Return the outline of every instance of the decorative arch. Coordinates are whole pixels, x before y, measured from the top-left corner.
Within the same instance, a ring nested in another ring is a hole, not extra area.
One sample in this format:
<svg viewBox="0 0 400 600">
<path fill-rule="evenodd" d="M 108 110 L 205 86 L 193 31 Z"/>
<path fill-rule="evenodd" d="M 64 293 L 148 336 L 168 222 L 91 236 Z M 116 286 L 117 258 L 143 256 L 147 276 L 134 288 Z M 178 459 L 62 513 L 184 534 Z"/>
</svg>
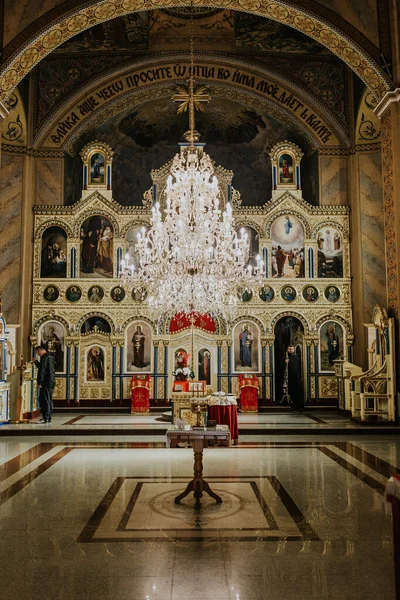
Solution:
<svg viewBox="0 0 400 600">
<path fill-rule="evenodd" d="M 154 335 L 157 335 L 157 327 L 155 323 L 151 320 L 148 318 L 144 316 L 135 316 L 131 317 L 122 324 L 121 329 L 121 334 L 125 334 L 127 329 L 132 322 L 137 321 L 142 321 L 148 324 Z"/>
<path fill-rule="evenodd" d="M 253 228 L 257 233 L 259 235 L 259 239 L 264 237 L 264 227 L 250 218 L 243 216 L 241 216 L 235 219 L 235 228 L 236 230 L 244 226 Z"/>
<path fill-rule="evenodd" d="M 296 210 L 286 208 L 284 209 L 278 210 L 273 213 L 267 221 L 265 231 L 266 229 L 265 237 L 270 238 L 271 236 L 271 229 L 272 225 L 276 219 L 289 213 L 290 215 L 295 217 L 299 220 L 302 225 L 304 229 L 305 238 L 309 238 L 311 231 L 310 225 L 307 220 L 304 214 Z"/>
<path fill-rule="evenodd" d="M 328 218 L 318 222 L 312 229 L 310 237 L 316 241 L 318 233 L 323 227 L 331 227 L 335 228 L 339 231 L 342 236 L 344 240 L 348 241 L 348 234 L 342 224 L 336 221 L 335 219 Z"/>
<path fill-rule="evenodd" d="M 351 336 L 352 332 L 351 325 L 342 317 L 338 315 L 330 313 L 328 313 L 318 319 L 315 324 L 315 330 L 319 333 L 322 325 L 328 321 L 336 322 L 342 326 L 346 332 L 347 336 Z"/>
<path fill-rule="evenodd" d="M 381 98 L 389 88 L 389 79 L 382 70 L 360 46 L 326 20 L 309 12 L 298 5 L 294 6 L 283 0 L 221 0 L 218 6 L 242 12 L 247 12 L 266 17 L 287 25 L 301 31 L 326 47 L 346 63 L 366 84 L 377 98 Z M 32 34 L 28 41 L 6 61 L 0 73 L 0 101 L 5 101 L 22 78 L 30 72 L 36 64 L 52 51 L 73 36 L 95 25 L 113 18 L 141 10 L 145 5 L 144 0 L 94 0 L 88 5 L 78 7 L 52 21 L 46 28 Z M 146 9 L 158 9 L 172 6 L 169 0 L 149 0 L 146 5 Z M 196 0 L 196 6 L 209 6 L 209 0 Z M 174 1 L 181 6 L 190 6 L 190 0 Z"/>
<path fill-rule="evenodd" d="M 256 317 L 244 314 L 235 318 L 231 325 L 231 332 L 233 332 L 236 326 L 242 321 L 248 321 L 253 323 L 258 326 L 262 335 L 266 334 L 266 329 L 264 325 L 261 320 Z"/>
<path fill-rule="evenodd" d="M 82 225 L 87 219 L 92 217 L 101 216 L 105 218 L 111 222 L 113 226 L 114 230 L 114 237 L 120 237 L 119 228 L 119 224 L 117 219 L 113 213 L 102 208 L 96 207 L 91 207 L 82 213 L 78 215 L 73 229 L 74 237 L 78 238 L 79 236 Z"/>
<path fill-rule="evenodd" d="M 64 230 L 67 238 L 73 238 L 73 232 L 69 224 L 57 218 L 50 218 L 50 219 L 41 224 L 37 229 L 35 235 L 35 240 L 40 242 L 45 231 L 51 227 L 55 226 L 59 227 Z"/>
<path fill-rule="evenodd" d="M 60 323 L 65 329 L 67 335 L 70 333 L 72 328 L 68 322 L 63 318 L 54 314 L 47 314 L 39 319 L 39 320 L 35 322 L 32 333 L 32 336 L 36 337 L 38 335 L 39 329 L 42 325 L 49 321 L 55 321 Z"/>
<path fill-rule="evenodd" d="M 136 226 L 143 226 L 149 228 L 151 227 L 150 218 L 146 221 L 145 219 L 139 217 L 135 219 L 134 219 L 121 227 L 120 232 L 119 234 L 122 239 L 125 239 L 127 234 L 130 229 Z"/>
<path fill-rule="evenodd" d="M 131 65 L 112 70 L 81 87 L 54 110 L 52 114 L 40 128 L 34 140 L 34 147 L 42 146 L 63 149 L 70 153 L 75 139 L 133 104 L 139 105 L 150 100 L 170 97 L 171 87 L 181 84 L 185 81 L 185 75 L 176 69 L 176 63 L 180 62 L 187 73 L 189 64 L 187 54 L 177 53 L 161 60 L 157 58 L 140 59 Z M 292 126 L 305 135 L 312 147 L 342 144 L 349 147 L 348 134 L 333 112 L 311 95 L 307 89 L 269 68 L 250 61 L 219 55 L 210 57 L 201 53 L 196 60 L 196 64 L 203 67 L 208 76 L 197 78 L 200 82 L 213 87 L 212 96 L 235 100 L 239 98 L 246 106 L 250 105 L 257 109 L 266 111 L 277 118 L 289 120 Z M 78 106 L 84 98 L 97 97 L 97 93 L 107 85 L 118 86 L 113 97 L 100 101 L 98 106 L 88 115 L 80 116 L 79 121 L 72 122 L 71 115 L 79 112 Z M 171 77 L 162 80 L 141 82 L 140 78 L 159 65 L 169 70 Z M 311 127 L 307 120 L 310 111 L 314 113 L 314 121 L 318 120 L 319 127 Z M 222 80 L 217 76 L 222 67 L 228 74 L 228 79 Z M 132 81 L 135 77 L 139 80 L 138 85 L 121 85 L 121 81 Z M 60 124 L 68 121 L 70 126 L 62 132 L 58 131 Z M 302 112 L 296 109 L 300 102 L 303 106 Z M 329 128 L 329 140 L 324 140 Z M 234 77 L 239 72 L 241 79 Z M 252 86 L 247 84 L 252 79 Z"/>
<path fill-rule="evenodd" d="M 277 322 L 283 318 L 291 316 L 295 318 L 302 323 L 304 329 L 304 333 L 310 333 L 311 327 L 310 323 L 307 320 L 302 314 L 294 310 L 288 310 L 286 311 L 280 312 L 275 315 L 269 325 L 268 332 L 269 333 L 273 334 L 276 326 Z"/>
<path fill-rule="evenodd" d="M 102 318 L 109 323 L 111 329 L 111 333 L 115 335 L 116 327 L 112 317 L 111 317 L 105 313 L 98 311 L 92 311 L 94 312 L 87 313 L 81 317 L 74 327 L 75 333 L 80 336 L 80 331 L 83 324 L 88 318 L 93 317 L 97 317 Z M 104 335 L 110 335 L 109 333 Z"/>
</svg>

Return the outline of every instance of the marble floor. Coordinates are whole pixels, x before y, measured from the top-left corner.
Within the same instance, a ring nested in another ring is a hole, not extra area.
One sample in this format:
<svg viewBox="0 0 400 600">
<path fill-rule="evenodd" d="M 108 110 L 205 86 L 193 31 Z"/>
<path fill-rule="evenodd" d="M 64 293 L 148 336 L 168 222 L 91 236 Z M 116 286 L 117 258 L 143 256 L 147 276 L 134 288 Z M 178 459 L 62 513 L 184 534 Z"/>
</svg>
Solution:
<svg viewBox="0 0 400 600">
<path fill-rule="evenodd" d="M 143 435 L 151 435 L 155 434 L 164 435 L 169 424 L 163 417 L 162 412 L 148 415 L 112 414 L 103 414 L 84 412 L 80 413 L 54 413 L 52 424 L 40 424 L 36 418 L 29 423 L 11 424 L 3 424 L 0 428 L 0 437 L 10 435 L 45 435 L 69 433 L 75 435 L 90 433 Z M 268 433 L 275 435 L 300 432 L 304 434 L 331 433 L 346 433 L 350 431 L 363 433 L 369 427 L 369 433 L 389 430 L 393 433 L 400 429 L 395 426 L 372 424 L 361 425 L 352 421 L 349 417 L 339 415 L 334 412 L 309 410 L 301 414 L 295 411 L 274 413 L 242 413 L 238 416 L 240 436 L 247 435 Z"/>
<path fill-rule="evenodd" d="M 193 454 L 190 448 L 167 449 L 164 436 L 103 436 L 100 429 L 98 436 L 51 435 L 19 438 L 2 435 L 0 442 L 0 553 L 2 569 L 0 597 L 4 600 L 18 599 L 65 600 L 287 600 L 292 599 L 395 600 L 391 514 L 384 497 L 385 480 L 400 467 L 400 436 L 359 435 L 296 436 L 242 436 L 240 447 L 216 447 L 204 450 L 204 476 L 223 501 L 221 505 L 204 496 L 200 510 L 195 510 L 192 495 L 177 505 L 172 501 L 192 477 Z"/>
</svg>

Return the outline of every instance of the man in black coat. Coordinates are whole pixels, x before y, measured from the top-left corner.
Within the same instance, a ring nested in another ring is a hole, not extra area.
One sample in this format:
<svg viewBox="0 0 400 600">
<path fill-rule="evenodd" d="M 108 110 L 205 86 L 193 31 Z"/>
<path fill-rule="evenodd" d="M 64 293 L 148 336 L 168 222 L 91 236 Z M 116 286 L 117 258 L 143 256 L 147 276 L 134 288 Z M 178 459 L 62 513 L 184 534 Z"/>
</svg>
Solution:
<svg viewBox="0 0 400 600">
<path fill-rule="evenodd" d="M 55 364 L 54 357 L 48 353 L 42 346 L 38 346 L 35 350 L 37 355 L 40 357 L 40 361 L 36 360 L 35 363 L 38 368 L 37 383 L 39 390 L 39 404 L 43 418 L 39 420 L 39 423 L 50 423 L 52 419 L 53 407 L 53 399 L 52 401 L 53 390 L 55 386 Z"/>
<path fill-rule="evenodd" d="M 304 399 L 303 388 L 301 378 L 301 366 L 300 359 L 295 352 L 295 348 L 293 346 L 289 346 L 287 350 L 288 354 L 288 390 L 292 403 L 293 408 L 302 412 L 304 408 Z"/>
</svg>

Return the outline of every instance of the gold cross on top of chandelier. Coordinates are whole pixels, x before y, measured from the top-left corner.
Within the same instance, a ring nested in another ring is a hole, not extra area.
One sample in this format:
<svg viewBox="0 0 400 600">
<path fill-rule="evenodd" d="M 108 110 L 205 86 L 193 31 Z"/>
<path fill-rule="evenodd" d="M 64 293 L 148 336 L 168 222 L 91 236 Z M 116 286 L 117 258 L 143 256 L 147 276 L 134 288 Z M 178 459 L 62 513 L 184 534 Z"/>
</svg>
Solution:
<svg viewBox="0 0 400 600">
<path fill-rule="evenodd" d="M 209 102 L 211 98 L 207 91 L 207 87 L 201 86 L 194 88 L 194 54 L 193 31 L 193 0 L 191 6 L 191 19 L 190 23 L 191 27 L 190 48 L 190 76 L 188 80 L 188 87 L 178 86 L 175 93 L 172 97 L 172 101 L 181 103 L 177 110 L 178 114 L 189 111 L 189 130 L 184 135 L 185 139 L 190 142 L 191 145 L 200 138 L 200 134 L 195 129 L 195 110 L 201 112 L 205 111 L 203 104 Z"/>
</svg>

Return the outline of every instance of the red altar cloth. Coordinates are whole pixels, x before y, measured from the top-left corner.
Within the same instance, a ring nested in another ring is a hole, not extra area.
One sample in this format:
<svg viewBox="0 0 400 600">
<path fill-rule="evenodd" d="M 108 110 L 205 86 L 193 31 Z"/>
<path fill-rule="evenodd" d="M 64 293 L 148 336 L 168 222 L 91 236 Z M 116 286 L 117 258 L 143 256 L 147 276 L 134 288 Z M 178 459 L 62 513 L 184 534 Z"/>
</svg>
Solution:
<svg viewBox="0 0 400 600">
<path fill-rule="evenodd" d="M 394 561 L 395 567 L 396 600 L 400 600 L 400 475 L 394 475 L 387 481 L 386 492 L 386 500 L 391 503 L 392 507 L 393 527 Z"/>
<path fill-rule="evenodd" d="M 259 383 L 258 379 L 256 375 L 244 374 L 239 374 L 238 377 L 239 381 L 240 395 L 240 408 L 242 412 L 258 412 L 258 393 Z"/>
<path fill-rule="evenodd" d="M 150 393 L 150 375 L 133 375 L 131 382 L 131 413 L 143 413 L 148 414 L 150 405 L 149 399 Z"/>
<path fill-rule="evenodd" d="M 238 424 L 237 405 L 212 405 L 208 407 L 208 420 L 215 420 L 219 424 L 224 425 L 228 425 L 230 430 L 231 438 L 233 444 L 237 443 L 239 437 L 238 428 Z"/>
</svg>

